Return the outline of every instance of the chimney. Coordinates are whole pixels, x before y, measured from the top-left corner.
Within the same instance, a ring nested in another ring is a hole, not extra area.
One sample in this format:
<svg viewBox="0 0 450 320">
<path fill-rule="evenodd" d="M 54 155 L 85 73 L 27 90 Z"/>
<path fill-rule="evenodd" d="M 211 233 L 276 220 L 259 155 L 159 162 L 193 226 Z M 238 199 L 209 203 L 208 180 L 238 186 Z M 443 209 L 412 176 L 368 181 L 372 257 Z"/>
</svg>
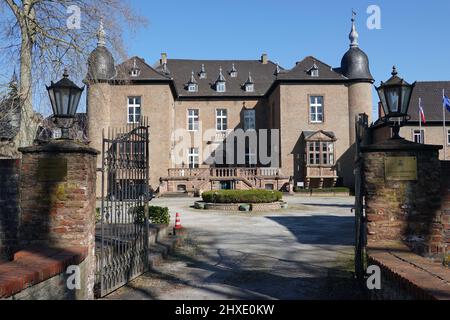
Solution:
<svg viewBox="0 0 450 320">
<path fill-rule="evenodd" d="M 167 53 L 161 53 L 160 65 L 162 65 L 167 64 Z"/>
<path fill-rule="evenodd" d="M 263 53 L 261 57 L 261 63 L 263 64 L 267 64 L 268 62 L 268 57 L 266 53 Z"/>
</svg>

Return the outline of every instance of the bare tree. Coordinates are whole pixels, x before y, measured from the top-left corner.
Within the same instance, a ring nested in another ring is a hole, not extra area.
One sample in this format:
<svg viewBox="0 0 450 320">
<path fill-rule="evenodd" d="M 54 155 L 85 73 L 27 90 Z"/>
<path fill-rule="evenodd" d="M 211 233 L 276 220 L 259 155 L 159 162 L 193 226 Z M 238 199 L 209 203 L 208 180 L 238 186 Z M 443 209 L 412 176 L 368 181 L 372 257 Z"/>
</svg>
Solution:
<svg viewBox="0 0 450 320">
<path fill-rule="evenodd" d="M 94 47 L 99 21 L 102 20 L 108 33 L 108 41 L 114 56 L 122 58 L 126 57 L 122 39 L 125 30 L 133 32 L 136 28 L 147 24 L 146 19 L 134 12 L 128 2 L 123 0 L 62 0 L 58 1 L 46 0 L 0 0 L 0 30 L 3 30 L 0 51 L 0 55 L 4 57 L 3 64 L 20 64 L 19 83 L 19 93 L 21 104 L 21 127 L 16 139 L 16 147 L 31 145 L 35 137 L 38 122 L 33 110 L 48 110 L 45 87 L 44 85 L 61 77 L 63 68 L 67 67 L 72 78 L 80 82 L 85 75 L 88 55 Z M 46 103 L 46 107 L 42 107 L 42 103 Z"/>
</svg>

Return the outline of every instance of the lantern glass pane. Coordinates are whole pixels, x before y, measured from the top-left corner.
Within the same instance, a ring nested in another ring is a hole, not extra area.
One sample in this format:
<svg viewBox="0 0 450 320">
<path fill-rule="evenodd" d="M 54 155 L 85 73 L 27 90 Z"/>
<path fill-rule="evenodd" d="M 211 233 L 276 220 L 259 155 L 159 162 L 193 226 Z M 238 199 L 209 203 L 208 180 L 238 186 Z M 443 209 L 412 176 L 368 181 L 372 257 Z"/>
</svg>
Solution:
<svg viewBox="0 0 450 320">
<path fill-rule="evenodd" d="M 49 97 L 51 104 L 54 116 L 56 113 L 57 115 L 56 103 L 54 91 L 52 88 L 48 88 L 47 90 L 48 90 Z"/>
<path fill-rule="evenodd" d="M 389 114 L 389 111 L 387 103 L 385 96 L 384 88 L 381 87 L 377 89 L 378 94 L 381 102 L 384 113 L 385 116 Z"/>
<path fill-rule="evenodd" d="M 69 111 L 69 115 L 74 116 L 76 113 L 77 109 L 81 96 L 82 91 L 78 90 L 72 90 L 71 95 L 72 93 L 71 103 Z"/>
<path fill-rule="evenodd" d="M 402 89 L 402 100 L 401 98 L 402 104 L 401 109 L 401 113 L 406 114 L 407 114 L 410 100 L 412 91 L 412 87 L 410 86 L 403 86 Z"/>
<path fill-rule="evenodd" d="M 386 88 L 385 90 L 387 103 L 390 110 L 390 113 L 396 113 L 400 111 L 400 107 L 399 102 L 400 104 L 399 98 L 400 100 L 399 92 L 397 88 Z"/>
</svg>

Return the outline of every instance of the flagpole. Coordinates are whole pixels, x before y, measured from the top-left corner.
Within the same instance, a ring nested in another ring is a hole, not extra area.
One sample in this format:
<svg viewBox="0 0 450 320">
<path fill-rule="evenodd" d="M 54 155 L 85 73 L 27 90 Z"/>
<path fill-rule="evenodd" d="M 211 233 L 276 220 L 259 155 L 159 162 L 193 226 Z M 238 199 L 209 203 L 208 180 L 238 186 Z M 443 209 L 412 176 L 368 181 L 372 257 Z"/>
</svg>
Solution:
<svg viewBox="0 0 450 320">
<path fill-rule="evenodd" d="M 447 140 L 446 123 L 446 114 L 445 97 L 445 89 L 442 90 L 443 94 L 443 126 L 444 144 L 444 160 L 447 160 L 447 145 L 448 141 Z"/>
</svg>

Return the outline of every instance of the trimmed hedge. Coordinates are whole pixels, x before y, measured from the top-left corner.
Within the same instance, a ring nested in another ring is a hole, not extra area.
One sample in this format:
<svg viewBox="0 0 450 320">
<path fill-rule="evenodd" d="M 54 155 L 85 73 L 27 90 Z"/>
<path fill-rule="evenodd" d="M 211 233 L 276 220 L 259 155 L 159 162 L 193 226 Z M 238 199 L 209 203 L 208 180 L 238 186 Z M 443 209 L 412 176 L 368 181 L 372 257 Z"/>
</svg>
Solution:
<svg viewBox="0 0 450 320">
<path fill-rule="evenodd" d="M 203 192 L 202 197 L 204 202 L 213 203 L 270 203 L 282 200 L 282 192 L 278 191 L 268 190 L 216 190 L 218 191 L 213 191 Z"/>
<path fill-rule="evenodd" d="M 150 223 L 157 224 L 170 224 L 170 216 L 168 207 L 149 206 L 149 219 Z M 138 207 L 130 208 L 129 214 L 136 216 L 134 218 L 136 224 L 140 224 L 144 223 L 145 219 L 144 210 L 144 206 L 140 206 Z"/>
<path fill-rule="evenodd" d="M 320 193 L 349 193 L 350 191 L 350 189 L 349 188 L 341 187 L 337 187 L 333 188 L 324 188 L 320 189 L 320 188 L 309 189 L 295 188 L 294 191 L 298 193 L 311 193 L 315 194 Z"/>
</svg>

